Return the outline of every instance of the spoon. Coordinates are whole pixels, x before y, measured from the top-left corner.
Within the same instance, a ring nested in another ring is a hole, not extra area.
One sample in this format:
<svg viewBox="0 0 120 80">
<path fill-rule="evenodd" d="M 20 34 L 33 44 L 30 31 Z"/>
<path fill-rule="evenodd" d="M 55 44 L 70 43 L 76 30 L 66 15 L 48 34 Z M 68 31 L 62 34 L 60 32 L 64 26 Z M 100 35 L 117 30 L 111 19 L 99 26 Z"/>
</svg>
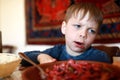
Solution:
<svg viewBox="0 0 120 80">
<path fill-rule="evenodd" d="M 40 76 L 42 80 L 45 80 L 46 79 L 46 75 L 43 69 L 38 65 L 34 62 L 27 56 L 23 53 L 21 53 L 20 51 L 19 56 L 25 60 L 30 63 L 37 68 L 40 72 Z"/>
</svg>

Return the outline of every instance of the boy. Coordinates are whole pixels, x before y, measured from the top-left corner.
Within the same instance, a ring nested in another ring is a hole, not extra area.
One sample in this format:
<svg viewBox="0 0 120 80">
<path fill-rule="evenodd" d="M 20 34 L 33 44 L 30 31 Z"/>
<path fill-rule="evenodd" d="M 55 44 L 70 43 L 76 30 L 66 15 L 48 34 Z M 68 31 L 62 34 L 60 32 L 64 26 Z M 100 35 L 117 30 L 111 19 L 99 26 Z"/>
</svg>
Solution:
<svg viewBox="0 0 120 80">
<path fill-rule="evenodd" d="M 81 3 L 77 4 L 74 4 L 67 9 L 66 15 L 64 21 L 62 23 L 61 30 L 62 32 L 65 36 L 65 43 L 67 44 L 63 45 L 59 44 L 60 45 L 55 45 L 54 47 L 41 52 L 42 51 L 37 51 L 25 52 L 26 55 L 35 62 L 38 63 L 42 64 L 43 63 L 53 62 L 57 60 L 58 61 L 71 59 L 78 60 L 85 60 L 96 61 L 110 63 L 110 59 L 108 58 L 107 54 L 102 51 L 92 48 L 91 45 L 96 37 L 101 24 L 102 24 L 103 16 L 100 10 L 94 5 L 90 3 Z M 28 63 L 23 60 L 22 63 L 24 65 L 28 65 Z"/>
</svg>

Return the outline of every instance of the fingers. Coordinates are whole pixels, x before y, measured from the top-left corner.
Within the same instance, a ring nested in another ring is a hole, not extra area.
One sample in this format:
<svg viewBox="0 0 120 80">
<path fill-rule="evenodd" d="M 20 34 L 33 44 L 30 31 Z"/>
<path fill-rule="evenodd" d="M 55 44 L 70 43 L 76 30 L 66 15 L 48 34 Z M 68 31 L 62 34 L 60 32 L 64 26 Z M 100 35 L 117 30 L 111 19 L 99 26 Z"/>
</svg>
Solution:
<svg viewBox="0 0 120 80">
<path fill-rule="evenodd" d="M 38 62 L 39 60 L 40 64 L 46 63 L 55 62 L 57 60 L 55 59 L 50 56 L 46 54 L 40 54 L 38 57 Z"/>
<path fill-rule="evenodd" d="M 40 61 L 40 64 L 47 63 L 55 62 L 57 60 L 53 58 L 48 58 L 50 59 L 44 59 Z"/>
</svg>

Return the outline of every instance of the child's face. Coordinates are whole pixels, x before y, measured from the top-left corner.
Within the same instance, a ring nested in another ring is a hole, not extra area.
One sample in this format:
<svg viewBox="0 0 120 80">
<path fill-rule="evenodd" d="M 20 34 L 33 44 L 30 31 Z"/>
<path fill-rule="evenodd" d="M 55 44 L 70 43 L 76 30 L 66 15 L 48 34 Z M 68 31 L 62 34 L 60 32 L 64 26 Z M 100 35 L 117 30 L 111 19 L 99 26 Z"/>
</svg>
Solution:
<svg viewBox="0 0 120 80">
<path fill-rule="evenodd" d="M 88 48 L 93 42 L 97 34 L 98 26 L 96 22 L 92 20 L 89 19 L 88 21 L 89 15 L 89 13 L 86 14 L 84 18 L 80 20 L 79 17 L 81 16 L 75 17 L 71 17 L 67 23 L 64 21 L 62 24 L 62 29 L 61 27 L 62 32 L 65 36 L 66 44 L 67 47 L 74 52 L 82 52 Z"/>
</svg>

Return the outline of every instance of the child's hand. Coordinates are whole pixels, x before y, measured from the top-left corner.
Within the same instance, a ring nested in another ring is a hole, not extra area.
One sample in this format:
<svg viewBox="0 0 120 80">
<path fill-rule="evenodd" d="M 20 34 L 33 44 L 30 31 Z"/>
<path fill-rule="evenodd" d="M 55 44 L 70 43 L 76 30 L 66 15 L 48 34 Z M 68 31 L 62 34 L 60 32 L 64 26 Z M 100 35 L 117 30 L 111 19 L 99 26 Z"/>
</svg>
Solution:
<svg viewBox="0 0 120 80">
<path fill-rule="evenodd" d="M 46 54 L 40 54 L 40 56 L 39 54 L 37 58 L 40 64 L 52 62 L 55 62 L 56 60 L 57 59 L 53 58 L 50 56 Z"/>
</svg>

